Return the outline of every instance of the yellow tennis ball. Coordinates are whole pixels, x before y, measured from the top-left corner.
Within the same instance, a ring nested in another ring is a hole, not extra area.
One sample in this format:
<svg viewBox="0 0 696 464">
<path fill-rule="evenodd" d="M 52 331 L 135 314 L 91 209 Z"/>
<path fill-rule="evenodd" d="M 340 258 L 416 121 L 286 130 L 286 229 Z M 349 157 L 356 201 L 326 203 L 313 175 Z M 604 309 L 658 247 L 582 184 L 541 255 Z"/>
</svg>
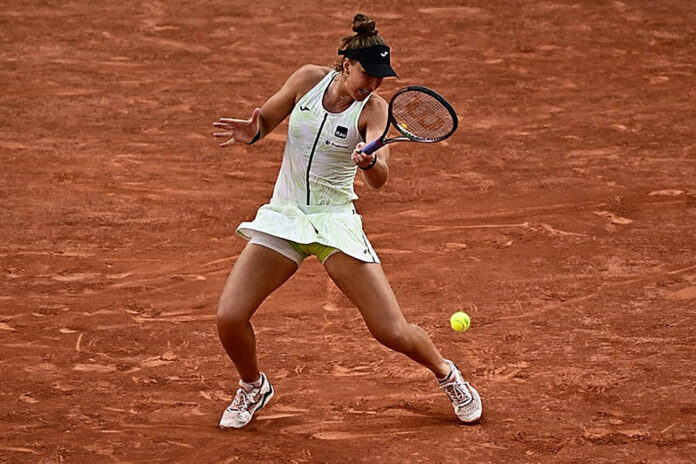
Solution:
<svg viewBox="0 0 696 464">
<path fill-rule="evenodd" d="M 470 318 L 468 314 L 464 312 L 460 311 L 454 313 L 450 318 L 450 324 L 453 330 L 460 332 L 466 331 L 470 325 Z"/>
<path fill-rule="evenodd" d="M 406 123 L 401 123 L 400 126 L 401 128 L 406 129 L 408 128 L 406 127 L 408 127 Z"/>
</svg>

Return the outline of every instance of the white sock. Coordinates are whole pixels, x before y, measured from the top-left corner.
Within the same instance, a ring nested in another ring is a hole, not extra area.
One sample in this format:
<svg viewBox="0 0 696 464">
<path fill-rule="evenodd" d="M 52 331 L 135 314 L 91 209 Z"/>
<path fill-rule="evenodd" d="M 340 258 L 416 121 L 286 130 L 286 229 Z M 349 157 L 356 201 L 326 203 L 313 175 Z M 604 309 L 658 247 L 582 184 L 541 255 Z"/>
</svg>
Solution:
<svg viewBox="0 0 696 464">
<path fill-rule="evenodd" d="M 450 380 L 454 372 L 454 368 L 451 366 L 449 362 L 447 362 L 448 366 L 450 366 L 450 371 L 445 377 L 441 378 L 440 378 L 436 376 L 437 381 L 440 383 L 444 383 L 449 380 Z"/>
<path fill-rule="evenodd" d="M 254 388 L 259 388 L 262 384 L 262 377 L 260 376 L 258 380 L 253 382 L 244 382 L 245 384 Z"/>
<path fill-rule="evenodd" d="M 446 383 L 449 379 L 450 380 L 453 373 L 453 371 L 450 371 L 450 372 L 446 377 L 442 378 L 437 378 L 437 381 L 442 384 L 442 383 Z"/>
</svg>

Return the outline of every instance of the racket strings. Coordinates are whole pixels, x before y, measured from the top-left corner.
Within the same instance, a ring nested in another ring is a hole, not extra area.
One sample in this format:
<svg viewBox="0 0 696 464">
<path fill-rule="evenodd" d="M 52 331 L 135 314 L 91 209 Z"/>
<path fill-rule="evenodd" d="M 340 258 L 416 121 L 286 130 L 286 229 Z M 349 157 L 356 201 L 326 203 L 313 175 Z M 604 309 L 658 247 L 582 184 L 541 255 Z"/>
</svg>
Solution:
<svg viewBox="0 0 696 464">
<path fill-rule="evenodd" d="M 454 127 L 454 120 L 449 110 L 436 98 L 426 93 L 418 91 L 408 91 L 398 96 L 392 103 L 392 116 L 395 124 L 400 131 L 409 137 L 423 141 L 439 141 L 449 136 Z"/>
</svg>

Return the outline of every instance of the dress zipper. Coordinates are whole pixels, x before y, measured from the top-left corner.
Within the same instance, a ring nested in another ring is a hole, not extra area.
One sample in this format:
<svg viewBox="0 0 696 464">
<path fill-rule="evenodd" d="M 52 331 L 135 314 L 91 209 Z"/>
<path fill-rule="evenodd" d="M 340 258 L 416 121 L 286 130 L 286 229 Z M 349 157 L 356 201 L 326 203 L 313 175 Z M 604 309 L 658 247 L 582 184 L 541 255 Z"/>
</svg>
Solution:
<svg viewBox="0 0 696 464">
<path fill-rule="evenodd" d="M 325 113 L 313 145 L 309 158 L 306 175 L 306 183 L 307 201 L 307 205 L 310 206 L 310 174 L 311 166 L 313 158 L 316 148 L 318 142 L 321 136 L 322 130 L 328 116 L 328 113 Z"/>
</svg>

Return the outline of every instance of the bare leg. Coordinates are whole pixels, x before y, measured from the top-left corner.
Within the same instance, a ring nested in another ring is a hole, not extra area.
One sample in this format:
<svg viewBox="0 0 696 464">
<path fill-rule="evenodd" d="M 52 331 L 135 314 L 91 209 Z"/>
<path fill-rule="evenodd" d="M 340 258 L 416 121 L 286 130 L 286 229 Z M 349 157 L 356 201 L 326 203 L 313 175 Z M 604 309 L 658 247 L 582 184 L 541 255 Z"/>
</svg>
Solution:
<svg viewBox="0 0 696 464">
<path fill-rule="evenodd" d="M 416 362 L 428 368 L 438 377 L 442 378 L 451 371 L 427 334 L 421 328 L 406 321 L 395 296 L 380 264 L 362 262 L 342 253 L 336 253 L 324 262 L 327 272 L 342 292 L 357 306 L 371 333 L 378 341 L 389 348 L 404 354 Z"/>
<path fill-rule="evenodd" d="M 291 277 L 297 269 L 297 263 L 274 251 L 260 245 L 248 244 L 235 263 L 222 292 L 217 313 L 217 326 L 220 339 L 228 355 L 235 365 L 242 380 L 249 382 L 255 382 L 260 375 L 256 354 L 256 342 L 254 332 L 249 320 L 266 297 Z"/>
</svg>

